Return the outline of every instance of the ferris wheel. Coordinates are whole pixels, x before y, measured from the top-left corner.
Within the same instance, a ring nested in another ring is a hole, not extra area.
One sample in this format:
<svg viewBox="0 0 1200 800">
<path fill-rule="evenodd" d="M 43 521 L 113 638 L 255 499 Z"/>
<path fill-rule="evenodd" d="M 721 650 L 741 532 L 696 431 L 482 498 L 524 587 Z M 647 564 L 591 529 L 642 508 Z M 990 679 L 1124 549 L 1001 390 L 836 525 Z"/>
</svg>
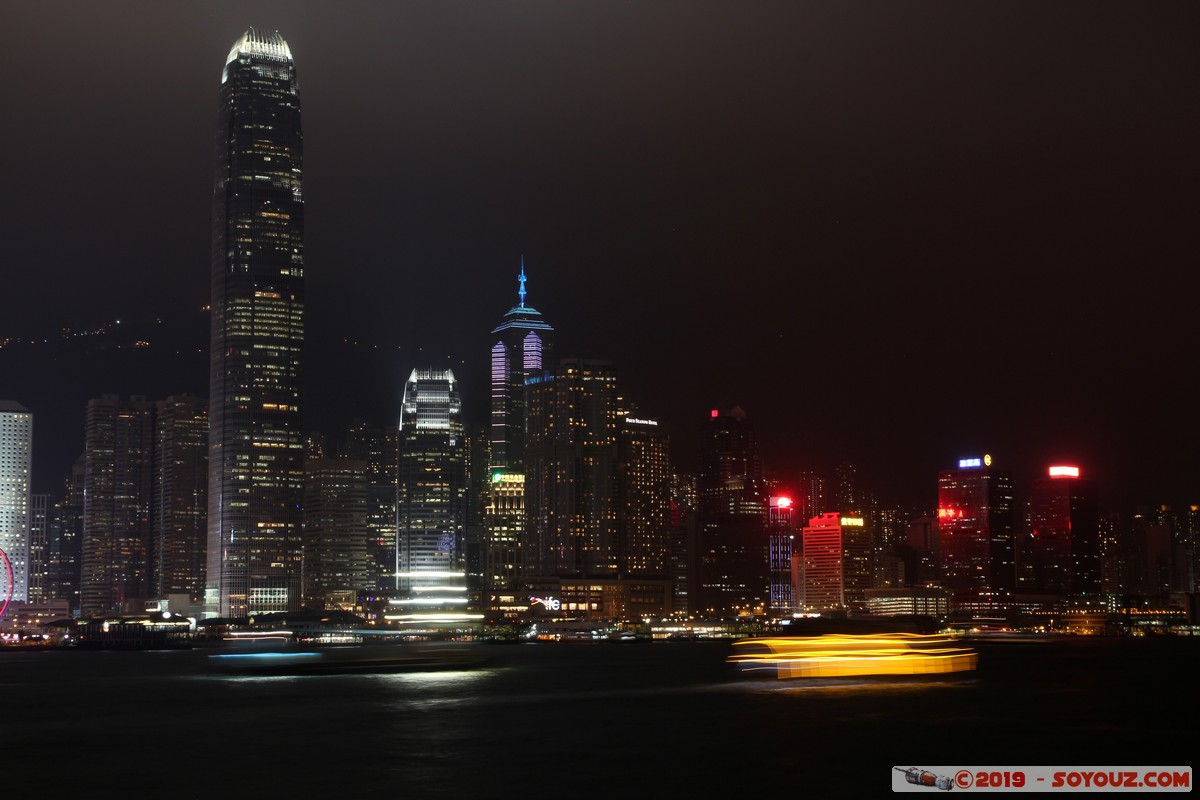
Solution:
<svg viewBox="0 0 1200 800">
<path fill-rule="evenodd" d="M 0 558 L 3 562 L 6 575 L 5 583 L 6 589 L 4 596 L 3 602 L 0 606 L 0 618 L 3 618 L 12 599 L 14 585 L 13 572 L 8 556 L 3 549 L 0 549 Z"/>
</svg>

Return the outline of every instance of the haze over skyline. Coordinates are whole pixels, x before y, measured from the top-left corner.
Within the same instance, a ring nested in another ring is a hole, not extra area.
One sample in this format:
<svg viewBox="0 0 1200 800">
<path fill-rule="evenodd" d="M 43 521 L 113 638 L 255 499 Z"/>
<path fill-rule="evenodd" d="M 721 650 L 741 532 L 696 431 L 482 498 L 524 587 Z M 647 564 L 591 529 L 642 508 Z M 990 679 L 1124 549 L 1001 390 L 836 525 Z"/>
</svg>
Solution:
<svg viewBox="0 0 1200 800">
<path fill-rule="evenodd" d="M 558 331 L 558 355 L 610 358 L 638 412 L 669 422 L 677 469 L 694 471 L 697 431 L 711 409 L 741 405 L 756 422 L 766 462 L 776 475 L 851 459 L 886 499 L 913 503 L 934 495 L 936 471 L 988 450 L 1022 487 L 1049 460 L 1077 460 L 1121 501 L 1195 501 L 1200 487 L 1200 434 L 1194 424 L 1197 254 L 1200 13 L 1194 5 L 1162 3 L 971 4 L 653 2 L 635 5 L 526 3 L 363 5 L 350 12 L 314 3 L 189 4 L 119 16 L 82 2 L 16 6 L 0 36 L 7 124 L 2 133 L 6 307 L 0 337 L 43 337 L 116 320 L 165 319 L 145 350 L 87 354 L 17 345 L 0 349 L 0 393 L 35 412 L 35 489 L 52 492 L 82 446 L 83 404 L 101 394 L 206 392 L 207 321 L 214 127 L 222 56 L 248 26 L 284 34 L 295 56 L 304 108 L 307 318 L 306 425 L 333 435 L 355 416 L 382 424 L 397 420 L 404 379 L 414 367 L 453 365 L 471 421 L 486 419 L 488 333 L 516 300 L 518 260 L 526 260 L 530 301 Z"/>
</svg>

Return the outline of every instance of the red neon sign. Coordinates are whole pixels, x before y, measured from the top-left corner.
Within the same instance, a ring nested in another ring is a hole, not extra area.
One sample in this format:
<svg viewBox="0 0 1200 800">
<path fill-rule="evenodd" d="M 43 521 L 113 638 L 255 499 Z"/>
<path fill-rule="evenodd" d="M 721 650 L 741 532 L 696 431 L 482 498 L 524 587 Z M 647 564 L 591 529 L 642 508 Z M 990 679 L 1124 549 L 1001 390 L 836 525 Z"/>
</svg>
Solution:
<svg viewBox="0 0 1200 800">
<path fill-rule="evenodd" d="M 1076 466 L 1050 466 L 1048 472 L 1050 477 L 1073 477 L 1078 478 L 1080 475 L 1080 469 Z"/>
</svg>

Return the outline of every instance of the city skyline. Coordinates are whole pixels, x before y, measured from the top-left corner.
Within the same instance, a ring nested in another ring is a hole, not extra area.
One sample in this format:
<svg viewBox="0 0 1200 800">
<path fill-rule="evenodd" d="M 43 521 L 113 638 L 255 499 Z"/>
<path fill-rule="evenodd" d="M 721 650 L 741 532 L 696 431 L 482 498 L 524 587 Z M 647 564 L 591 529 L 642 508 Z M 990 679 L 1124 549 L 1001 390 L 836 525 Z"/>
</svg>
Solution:
<svg viewBox="0 0 1200 800">
<path fill-rule="evenodd" d="M 933 6 L 870 7 L 890 36 L 831 6 L 701 4 L 693 13 L 666 2 L 639 9 L 481 6 L 464 22 L 431 10 L 363 11 L 370 20 L 337 20 L 318 6 L 252 6 L 204 17 L 198 10 L 150 11 L 98 42 L 94 13 L 79 5 L 55 27 L 88 74 L 49 71 L 12 88 L 9 107 L 29 125 L 5 132 L 14 189 L 6 203 L 12 289 L 30 300 L 11 314 L 0 337 L 30 338 L 146 312 L 180 325 L 203 304 L 213 91 L 219 53 L 248 25 L 281 33 L 301 56 L 310 191 L 309 260 L 311 365 L 305 427 L 333 431 L 351 415 L 390 425 L 398 419 L 403 377 L 411 368 L 453 360 L 471 420 L 486 418 L 487 366 L 481 359 L 491 321 L 515 300 L 515 274 L 525 254 L 532 302 L 556 322 L 559 354 L 610 359 L 646 413 L 670 423 L 677 470 L 695 471 L 698 433 L 709 408 L 744 407 L 757 424 L 764 461 L 776 474 L 849 460 L 897 503 L 933 497 L 936 473 L 961 457 L 993 452 L 1021 492 L 1048 462 L 1081 463 L 1109 495 L 1148 503 L 1194 500 L 1200 444 L 1189 423 L 1185 373 L 1197 339 L 1187 300 L 1193 293 L 1194 203 L 1185 193 L 1198 163 L 1187 143 L 1196 132 L 1194 51 L 1183 45 L 1196 11 L 1164 5 L 1090 7 L 1088 32 L 1063 53 L 1055 45 L 1082 13 L 1063 8 L 950 14 Z M 152 396 L 206 391 L 189 361 L 172 386 L 143 386 L 145 369 L 79 378 L 13 347 L 0 350 L 1 395 L 24 403 L 40 420 L 34 468 L 37 490 L 56 490 L 78 451 L 85 402 L 106 392 Z M 111 238 L 124 228 L 107 206 L 127 206 L 143 220 L 139 242 Z M 96 202 L 101 189 L 170 198 L 162 211 L 130 201 Z M 45 127 L 82 119 L 95 123 L 68 148 Z M 61 229 L 50 202 L 91 204 L 77 225 Z M 76 195 L 46 194 L 58 170 L 74 167 Z M 129 67 L 135 56 L 164 64 L 161 84 Z M 3 57 L 22 64 L 30 44 L 17 39 Z M 18 8 L 16 30 L 46 13 Z"/>
</svg>

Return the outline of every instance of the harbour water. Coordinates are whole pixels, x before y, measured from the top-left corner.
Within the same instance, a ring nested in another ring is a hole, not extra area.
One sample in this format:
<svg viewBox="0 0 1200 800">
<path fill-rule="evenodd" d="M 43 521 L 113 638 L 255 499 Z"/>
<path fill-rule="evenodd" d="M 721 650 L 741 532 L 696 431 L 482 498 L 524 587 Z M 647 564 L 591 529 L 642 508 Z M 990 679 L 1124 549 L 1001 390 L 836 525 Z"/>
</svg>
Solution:
<svg viewBox="0 0 1200 800">
<path fill-rule="evenodd" d="M 234 797 L 542 798 L 679 796 L 732 797 L 786 790 L 792 797 L 837 797 L 889 791 L 892 765 L 1193 764 L 1196 748 L 1200 639 L 1107 639 L 979 645 L 979 668 L 971 675 L 896 679 L 840 678 L 783 681 L 739 674 L 727 662 L 729 642 L 403 645 L 463 660 L 440 669 L 373 674 L 247 675 L 231 672 L 206 650 L 147 652 L 0 652 L 0 683 L 5 697 L 0 747 L 10 778 L 55 794 L 65 786 L 89 796 L 209 798 Z"/>
</svg>

